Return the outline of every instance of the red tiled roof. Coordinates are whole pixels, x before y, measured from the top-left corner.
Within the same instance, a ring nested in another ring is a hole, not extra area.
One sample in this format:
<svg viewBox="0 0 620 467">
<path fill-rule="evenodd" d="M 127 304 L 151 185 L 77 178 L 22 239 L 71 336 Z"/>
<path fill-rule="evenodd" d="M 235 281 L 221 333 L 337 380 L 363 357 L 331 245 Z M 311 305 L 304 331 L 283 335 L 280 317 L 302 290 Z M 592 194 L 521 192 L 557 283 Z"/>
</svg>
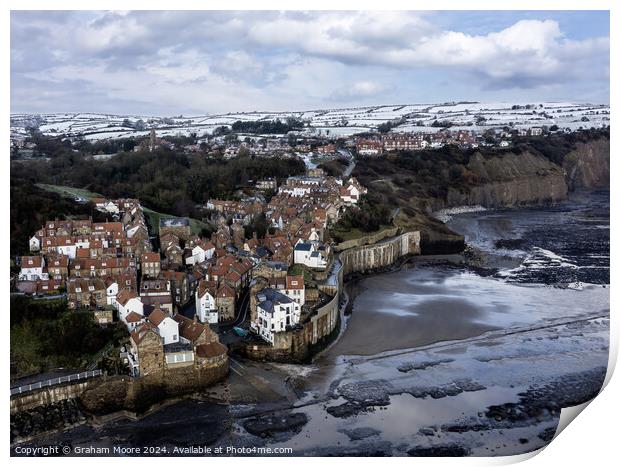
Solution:
<svg viewBox="0 0 620 467">
<path fill-rule="evenodd" d="M 24 268 L 38 268 L 42 267 L 43 261 L 43 260 L 42 256 L 24 256 L 22 257 L 21 258 L 21 267 Z"/>
<path fill-rule="evenodd" d="M 129 300 L 134 298 L 138 298 L 138 296 L 135 292 L 125 289 L 119 291 L 116 298 L 116 302 L 124 306 Z"/>
<path fill-rule="evenodd" d="M 129 323 L 134 323 L 139 322 L 145 318 L 141 315 L 133 311 L 132 311 L 126 316 L 125 320 Z"/>
<path fill-rule="evenodd" d="M 153 325 L 158 326 L 165 318 L 169 317 L 168 313 L 165 312 L 158 307 L 149 314 L 148 319 Z"/>
<path fill-rule="evenodd" d="M 304 279 L 303 275 L 287 275 L 286 278 L 286 289 L 304 289 Z"/>
<path fill-rule="evenodd" d="M 202 344 L 196 347 L 196 355 L 201 358 L 211 358 L 221 356 L 227 354 L 227 347 L 222 344 L 218 342 L 209 342 L 211 343 Z"/>
<path fill-rule="evenodd" d="M 199 322 L 195 321 L 177 313 L 172 317 L 179 325 L 179 335 L 184 338 L 194 342 L 205 332 L 207 326 Z"/>
<path fill-rule="evenodd" d="M 147 253 L 143 253 L 141 256 L 141 262 L 160 262 L 160 254 L 157 252 L 149 252 Z"/>
<path fill-rule="evenodd" d="M 152 332 L 159 337 L 159 335 L 154 331 L 155 327 L 151 322 L 145 322 L 139 326 L 131 334 L 132 339 L 136 344 L 140 344 L 141 342 L 148 333 L 148 332 Z"/>
</svg>

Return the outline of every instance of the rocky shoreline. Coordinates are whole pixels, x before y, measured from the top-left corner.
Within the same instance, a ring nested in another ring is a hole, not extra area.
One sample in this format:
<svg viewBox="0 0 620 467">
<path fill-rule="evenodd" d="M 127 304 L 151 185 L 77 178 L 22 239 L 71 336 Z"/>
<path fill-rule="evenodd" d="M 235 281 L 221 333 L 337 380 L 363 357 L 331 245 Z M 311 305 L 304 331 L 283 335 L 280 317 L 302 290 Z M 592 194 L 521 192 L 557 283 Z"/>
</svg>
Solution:
<svg viewBox="0 0 620 467">
<path fill-rule="evenodd" d="M 32 439 L 37 436 L 74 427 L 80 424 L 87 422 L 88 416 L 84 413 L 75 399 L 69 399 L 33 409 L 16 413 L 11 415 L 10 428 L 10 444 L 27 441 Z"/>
</svg>

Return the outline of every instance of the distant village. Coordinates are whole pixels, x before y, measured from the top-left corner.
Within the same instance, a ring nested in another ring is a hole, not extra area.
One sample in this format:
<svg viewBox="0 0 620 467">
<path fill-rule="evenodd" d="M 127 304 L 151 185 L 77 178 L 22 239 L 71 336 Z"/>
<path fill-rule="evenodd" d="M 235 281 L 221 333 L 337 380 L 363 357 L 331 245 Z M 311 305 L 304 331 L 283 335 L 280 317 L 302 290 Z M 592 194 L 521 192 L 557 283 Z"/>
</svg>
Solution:
<svg viewBox="0 0 620 467">
<path fill-rule="evenodd" d="M 398 127 L 386 132 L 376 131 L 347 136 L 330 133 L 329 129 L 311 133 L 304 131 L 289 131 L 285 134 L 253 134 L 232 132 L 228 126 L 217 127 L 212 133 L 183 135 L 159 137 L 153 127 L 147 136 L 130 138 L 132 150 L 136 152 L 152 151 L 161 148 L 218 158 L 231 159 L 241 156 L 266 157 L 283 156 L 300 157 L 316 164 L 324 159 L 341 155 L 342 151 L 348 151 L 360 156 L 375 156 L 389 153 L 393 151 L 410 151 L 426 149 L 437 149 L 450 145 L 463 149 L 469 149 L 481 147 L 494 147 L 507 148 L 518 142 L 519 138 L 545 136 L 556 133 L 569 133 L 576 130 L 554 126 L 534 126 L 527 128 L 489 128 L 482 130 L 441 128 L 441 121 L 436 128 L 413 131 L 399 131 Z M 18 160 L 40 157 L 46 158 L 46 154 L 37 152 L 37 146 L 30 137 L 22 133 L 11 134 L 11 157 Z M 115 155 L 100 151 L 90 156 L 96 159 L 106 159 Z M 82 141 L 83 137 L 68 137 L 64 138 L 74 144 Z"/>
<path fill-rule="evenodd" d="M 342 150 L 353 152 L 360 156 L 375 156 L 397 151 L 409 151 L 427 149 L 437 149 L 449 145 L 464 149 L 483 147 L 510 147 L 516 139 L 524 137 L 549 135 L 551 131 L 546 127 L 534 127 L 515 130 L 508 129 L 500 130 L 487 129 L 483 132 L 472 130 L 457 130 L 443 129 L 433 132 L 392 132 L 384 134 L 378 132 L 344 137 L 331 136 L 327 135 L 306 137 L 300 132 L 289 132 L 287 137 L 276 137 L 272 135 L 252 136 L 208 136 L 196 139 L 196 143 L 183 145 L 183 150 L 191 153 L 218 154 L 227 160 L 242 155 L 263 157 L 278 156 L 299 156 L 316 162 L 326 158 L 340 155 Z M 152 129 L 150 136 L 135 147 L 134 151 L 151 151 L 159 147 L 175 148 L 175 144 L 163 138 L 158 138 Z"/>
<path fill-rule="evenodd" d="M 48 220 L 29 240 L 30 255 L 19 258 L 19 271 L 13 283 L 16 292 L 41 298 L 65 294 L 70 309 L 92 312 L 93 319 L 103 327 L 119 321 L 127 328 L 128 340 L 121 357 L 133 376 L 144 376 L 166 368 L 187 365 L 209 365 L 225 357 L 228 348 L 220 342 L 221 335 L 250 337 L 263 345 L 272 345 L 276 333 L 293 329 L 311 318 L 315 309 L 331 298 L 316 287 L 313 272 L 327 273 L 334 265 L 334 256 L 329 243 L 324 242 L 324 233 L 349 207 L 354 206 L 367 191 L 355 178 L 344 179 L 328 176 L 318 167 L 303 176 L 290 177 L 278 186 L 275 180 L 258 180 L 255 189 L 275 191 L 268 203 L 259 195 L 239 201 L 209 199 L 205 206 L 217 230 L 207 239 L 192 233 L 189 218 L 161 217 L 158 226 L 148 226 L 140 200 L 95 198 L 90 201 L 109 219 L 105 223 L 88 220 Z M 245 229 L 257 216 L 264 216 L 269 228 L 264 238 L 246 237 Z"/>
</svg>

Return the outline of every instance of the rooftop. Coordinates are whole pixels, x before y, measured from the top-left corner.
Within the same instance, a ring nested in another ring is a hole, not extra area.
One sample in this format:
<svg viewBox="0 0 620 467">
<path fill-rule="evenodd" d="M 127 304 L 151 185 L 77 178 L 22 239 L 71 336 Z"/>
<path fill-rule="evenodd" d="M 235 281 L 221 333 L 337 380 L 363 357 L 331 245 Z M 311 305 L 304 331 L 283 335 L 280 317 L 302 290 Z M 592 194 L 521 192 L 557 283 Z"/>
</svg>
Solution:
<svg viewBox="0 0 620 467">
<path fill-rule="evenodd" d="M 180 217 L 178 218 L 160 218 L 160 227 L 182 227 L 189 226 L 189 218 Z"/>
</svg>

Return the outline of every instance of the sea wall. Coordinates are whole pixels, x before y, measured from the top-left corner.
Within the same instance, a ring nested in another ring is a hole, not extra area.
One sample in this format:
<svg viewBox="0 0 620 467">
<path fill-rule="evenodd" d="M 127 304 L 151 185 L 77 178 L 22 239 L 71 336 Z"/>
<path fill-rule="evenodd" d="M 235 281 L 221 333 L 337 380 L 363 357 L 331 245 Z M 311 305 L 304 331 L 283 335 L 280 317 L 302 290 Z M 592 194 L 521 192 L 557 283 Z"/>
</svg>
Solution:
<svg viewBox="0 0 620 467">
<path fill-rule="evenodd" d="M 135 378 L 125 375 L 95 378 L 48 387 L 22 394 L 12 395 L 10 401 L 10 411 L 12 415 L 19 412 L 24 412 L 39 408 L 52 410 L 60 402 L 70 400 L 78 400 L 81 407 L 88 413 L 99 415 L 124 410 L 141 412 L 169 397 L 177 397 L 199 391 L 224 379 L 228 373 L 228 357 L 224 356 L 200 364 L 167 368 L 156 374 Z"/>
<path fill-rule="evenodd" d="M 86 412 L 97 415 L 126 410 L 137 413 L 143 412 L 153 405 L 172 397 L 178 397 L 200 391 L 224 379 L 228 373 L 228 357 L 227 356 L 207 366 L 190 365 L 164 369 L 160 372 L 143 377 L 117 376 L 107 379 L 85 391 L 79 399 Z"/>
<path fill-rule="evenodd" d="M 416 231 L 414 232 L 407 232 L 397 236 L 372 245 L 365 245 L 343 251 L 339 256 L 342 266 L 343 273 L 345 276 L 352 273 L 364 273 L 391 266 L 403 256 L 411 254 L 420 254 L 420 232 Z"/>
<path fill-rule="evenodd" d="M 30 410 L 40 406 L 49 405 L 72 399 L 77 399 L 88 389 L 100 384 L 103 378 L 94 378 L 85 380 L 68 382 L 58 385 L 43 388 L 20 394 L 10 396 L 10 413 L 12 414 L 17 412 Z"/>
<path fill-rule="evenodd" d="M 389 267 L 408 256 L 420 253 L 420 233 L 416 231 L 401 234 L 372 245 L 358 246 L 341 252 L 335 260 L 338 268 L 333 282 L 328 281 L 318 287 L 323 291 L 332 295 L 330 300 L 318 308 L 308 321 L 298 329 L 275 333 L 273 345 L 260 342 L 241 342 L 233 347 L 232 351 L 249 359 L 300 363 L 310 361 L 312 356 L 332 342 L 338 336 L 342 317 L 340 311 L 340 299 L 346 276 L 355 273 L 367 273 Z"/>
<path fill-rule="evenodd" d="M 334 250 L 338 252 L 357 247 L 365 245 L 375 244 L 387 238 L 393 237 L 397 235 L 399 230 L 398 227 L 393 227 L 382 230 L 374 234 L 369 234 L 362 237 L 341 242 L 334 246 Z"/>
</svg>

